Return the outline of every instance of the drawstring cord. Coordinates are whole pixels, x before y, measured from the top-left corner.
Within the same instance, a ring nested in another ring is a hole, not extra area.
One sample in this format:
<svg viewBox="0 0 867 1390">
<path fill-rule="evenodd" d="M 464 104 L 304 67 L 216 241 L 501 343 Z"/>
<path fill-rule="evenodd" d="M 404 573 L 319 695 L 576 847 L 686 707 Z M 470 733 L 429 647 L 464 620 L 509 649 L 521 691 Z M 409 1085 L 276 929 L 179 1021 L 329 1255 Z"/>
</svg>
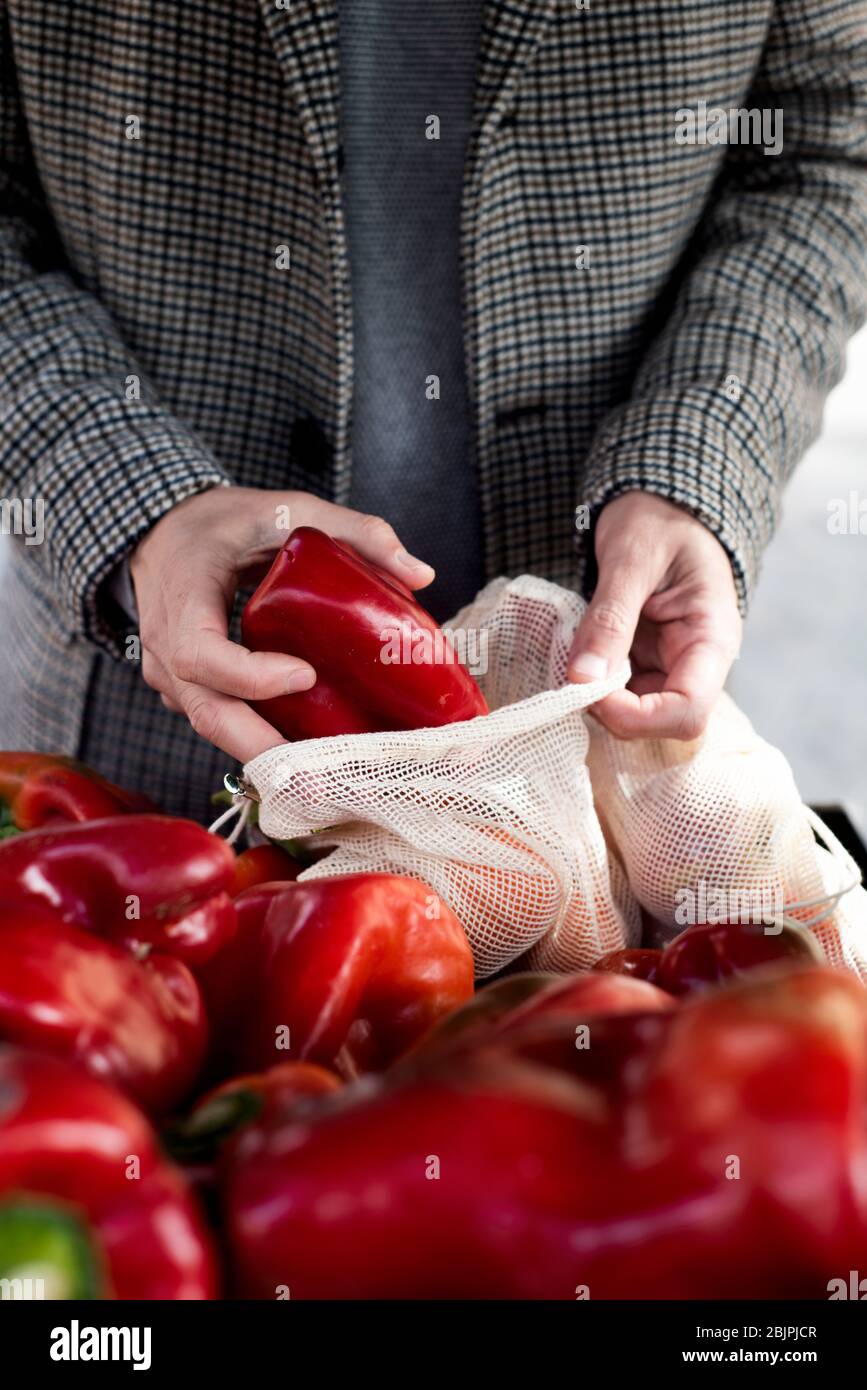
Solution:
<svg viewBox="0 0 867 1390">
<path fill-rule="evenodd" d="M 234 846 L 246 828 L 253 802 L 258 800 L 254 789 L 241 778 L 231 773 L 224 776 L 224 786 L 233 797 L 232 803 L 209 827 L 209 833 L 216 834 L 232 820 L 237 820 L 226 838 L 228 845 Z"/>
<path fill-rule="evenodd" d="M 821 924 L 832 914 L 841 899 L 856 888 L 862 881 L 862 874 L 853 858 L 834 834 L 809 807 L 804 807 L 807 819 L 816 835 L 843 871 L 848 869 L 851 874 L 850 881 L 833 893 L 784 904 L 783 917 L 789 919 L 795 910 L 815 907 L 820 910 L 809 918 L 798 920 L 797 925 L 811 929 Z"/>
</svg>

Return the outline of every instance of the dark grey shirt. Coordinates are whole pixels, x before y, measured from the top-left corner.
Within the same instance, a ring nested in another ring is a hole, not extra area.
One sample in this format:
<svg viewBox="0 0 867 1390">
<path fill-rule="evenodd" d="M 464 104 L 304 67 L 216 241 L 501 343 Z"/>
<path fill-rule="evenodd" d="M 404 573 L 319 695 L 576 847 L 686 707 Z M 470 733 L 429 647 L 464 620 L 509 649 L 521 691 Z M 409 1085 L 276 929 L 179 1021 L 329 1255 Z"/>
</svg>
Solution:
<svg viewBox="0 0 867 1390">
<path fill-rule="evenodd" d="M 355 378 L 352 435 L 353 463 L 351 506 L 388 518 L 409 550 L 437 568 L 437 580 L 419 596 L 441 621 L 474 596 L 483 581 L 481 516 L 463 347 L 460 236 L 462 178 L 471 126 L 482 0 L 343 0 L 339 5 L 342 108 L 343 185 L 354 307 Z"/>
</svg>

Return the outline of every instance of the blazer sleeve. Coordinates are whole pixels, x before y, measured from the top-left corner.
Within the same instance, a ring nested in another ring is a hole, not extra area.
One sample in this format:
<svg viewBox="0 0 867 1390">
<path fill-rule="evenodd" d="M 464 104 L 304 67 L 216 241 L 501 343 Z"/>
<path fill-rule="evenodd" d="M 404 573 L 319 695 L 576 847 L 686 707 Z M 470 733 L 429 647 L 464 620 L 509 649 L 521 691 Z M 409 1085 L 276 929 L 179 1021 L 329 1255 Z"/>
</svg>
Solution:
<svg viewBox="0 0 867 1390">
<path fill-rule="evenodd" d="M 105 308 L 70 276 L 35 168 L 19 99 L 5 7 L 0 0 L 0 488 L 6 499 L 43 500 L 45 540 L 40 550 L 70 630 L 119 655 L 122 636 L 109 621 L 98 598 L 101 584 L 162 515 L 186 497 L 230 481 L 213 454 L 163 406 Z M 130 377 L 138 377 L 141 387 L 129 386 Z"/>
<path fill-rule="evenodd" d="M 776 0 L 760 66 L 744 106 L 783 110 L 783 150 L 774 156 L 755 146 L 729 146 L 711 201 L 692 242 L 671 314 L 641 363 L 629 399 L 603 420 L 587 457 L 583 496 L 593 518 L 610 499 L 634 489 L 658 494 L 688 509 L 716 535 L 731 558 L 742 611 L 746 610 L 763 551 L 776 526 L 784 483 L 819 429 L 825 396 L 844 374 L 846 340 L 867 314 L 867 12 L 861 0 Z M 595 578 L 592 555 L 584 552 L 588 583 Z"/>
</svg>

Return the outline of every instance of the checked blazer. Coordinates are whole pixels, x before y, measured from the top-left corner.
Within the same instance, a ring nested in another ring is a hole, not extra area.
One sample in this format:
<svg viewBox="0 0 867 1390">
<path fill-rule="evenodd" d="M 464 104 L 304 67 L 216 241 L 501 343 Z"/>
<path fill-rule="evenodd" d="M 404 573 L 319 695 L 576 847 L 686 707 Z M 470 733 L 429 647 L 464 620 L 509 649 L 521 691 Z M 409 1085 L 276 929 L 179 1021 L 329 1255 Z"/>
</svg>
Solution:
<svg viewBox="0 0 867 1390">
<path fill-rule="evenodd" d="M 352 296 L 342 210 L 336 0 L 0 0 L 0 482 L 3 497 L 45 500 L 45 544 L 4 541 L 0 744 L 84 753 L 109 775 L 151 792 L 170 809 L 201 815 L 229 760 L 203 743 L 145 687 L 105 593 L 105 581 L 157 519 L 180 500 L 218 484 L 301 488 L 345 502 L 351 474 Z M 575 505 L 597 510 L 621 491 L 642 488 L 683 504 L 715 533 L 729 553 L 745 607 L 788 475 L 818 429 L 824 395 L 843 373 L 845 337 L 864 319 L 867 290 L 867 2 L 859 0 L 486 0 L 476 85 L 475 124 L 463 189 L 464 336 L 477 445 L 487 575 L 533 571 L 567 584 L 593 584 L 588 531 L 575 531 Z M 704 101 L 710 107 L 782 110 L 784 148 L 677 142 L 676 112 Z M 290 269 L 277 268 L 277 247 L 289 247 Z"/>
</svg>

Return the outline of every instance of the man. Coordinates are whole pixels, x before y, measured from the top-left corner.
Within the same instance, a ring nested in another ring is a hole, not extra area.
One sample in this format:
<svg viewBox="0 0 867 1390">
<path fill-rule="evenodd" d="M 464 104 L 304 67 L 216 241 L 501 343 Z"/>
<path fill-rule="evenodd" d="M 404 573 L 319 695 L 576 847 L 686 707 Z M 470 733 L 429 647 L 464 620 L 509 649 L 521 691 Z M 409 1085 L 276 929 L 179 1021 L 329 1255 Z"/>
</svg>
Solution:
<svg viewBox="0 0 867 1390">
<path fill-rule="evenodd" d="M 633 682 L 596 708 L 620 736 L 696 736 L 724 682 L 786 478 L 818 428 L 823 397 L 842 373 L 844 338 L 864 319 L 867 273 L 867 28 L 863 0 L 583 0 L 147 0 L 119 7 L 110 0 L 1 0 L 0 464 L 5 497 L 45 504 L 45 544 L 16 543 L 2 597 L 5 636 L 0 743 L 76 753 L 175 811 L 201 816 L 230 759 L 246 761 L 278 738 L 246 701 L 309 685 L 316 673 L 290 656 L 246 653 L 228 637 L 237 590 L 286 538 L 285 522 L 319 525 L 422 589 L 438 568 L 431 605 L 442 619 L 490 576 L 531 571 L 594 594 L 574 645 L 572 678 L 595 678 L 631 656 Z M 128 634 L 136 606 L 141 642 Z"/>
</svg>

